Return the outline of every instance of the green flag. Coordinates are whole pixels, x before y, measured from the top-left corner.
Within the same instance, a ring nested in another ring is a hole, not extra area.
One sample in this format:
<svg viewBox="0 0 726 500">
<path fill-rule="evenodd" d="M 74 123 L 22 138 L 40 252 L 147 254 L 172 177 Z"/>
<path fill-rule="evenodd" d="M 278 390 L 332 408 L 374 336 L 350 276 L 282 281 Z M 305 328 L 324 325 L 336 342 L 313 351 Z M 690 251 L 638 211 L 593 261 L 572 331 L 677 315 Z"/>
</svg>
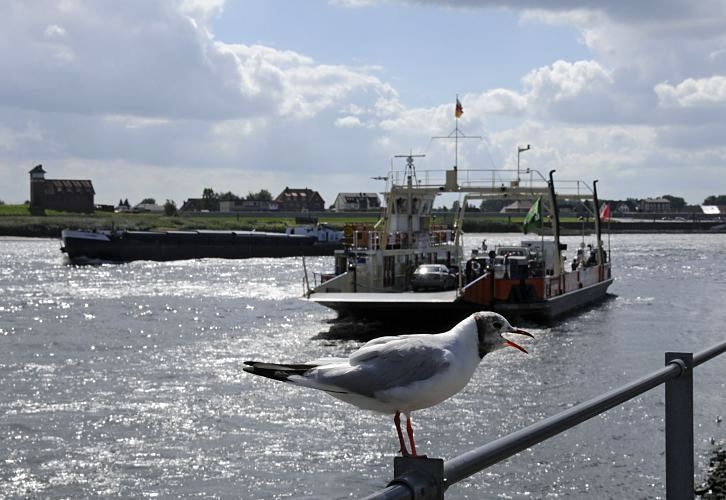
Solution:
<svg viewBox="0 0 726 500">
<path fill-rule="evenodd" d="M 542 222 L 541 197 L 539 197 L 534 203 L 531 207 L 526 216 L 523 223 L 523 231 L 526 235 L 531 227 L 542 227 Z"/>
</svg>

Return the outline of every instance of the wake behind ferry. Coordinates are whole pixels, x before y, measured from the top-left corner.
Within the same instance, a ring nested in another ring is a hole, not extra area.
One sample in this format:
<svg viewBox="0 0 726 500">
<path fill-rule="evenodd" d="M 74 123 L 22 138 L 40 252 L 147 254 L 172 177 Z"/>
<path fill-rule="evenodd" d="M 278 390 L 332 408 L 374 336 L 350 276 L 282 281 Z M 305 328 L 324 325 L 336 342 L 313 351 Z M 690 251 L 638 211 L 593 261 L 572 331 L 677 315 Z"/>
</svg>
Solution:
<svg viewBox="0 0 726 500">
<path fill-rule="evenodd" d="M 374 226 L 345 227 L 345 249 L 335 251 L 335 274 L 314 279 L 314 287 L 310 288 L 306 271 L 306 299 L 337 311 L 339 316 L 373 320 L 395 321 L 404 318 L 453 323 L 477 310 L 491 310 L 507 315 L 549 320 L 604 298 L 613 281 L 609 254 L 603 246 L 596 180 L 591 186 L 582 181 L 559 181 L 560 195 L 571 199 L 592 200 L 587 205 L 595 221 L 596 241 L 586 247 L 583 243 L 567 267 L 564 252 L 568 249 L 560 241 L 559 216 L 553 171 L 546 177 L 536 170 L 528 170 L 528 179 L 521 179 L 518 171 L 498 170 L 463 170 L 455 167 L 449 170 L 416 172 L 413 156 L 407 156 L 405 171 L 391 171 L 387 177 L 385 214 Z M 524 240 L 518 245 L 500 246 L 464 257 L 462 226 L 468 201 L 493 198 L 528 199 L 535 201 L 525 220 L 525 227 L 536 227 L 541 236 Z M 417 269 L 424 264 L 441 264 L 454 276 L 453 287 L 438 291 L 414 292 Z M 432 210 L 436 197 L 444 193 L 460 193 L 463 197 L 453 228 L 435 224 Z"/>
</svg>

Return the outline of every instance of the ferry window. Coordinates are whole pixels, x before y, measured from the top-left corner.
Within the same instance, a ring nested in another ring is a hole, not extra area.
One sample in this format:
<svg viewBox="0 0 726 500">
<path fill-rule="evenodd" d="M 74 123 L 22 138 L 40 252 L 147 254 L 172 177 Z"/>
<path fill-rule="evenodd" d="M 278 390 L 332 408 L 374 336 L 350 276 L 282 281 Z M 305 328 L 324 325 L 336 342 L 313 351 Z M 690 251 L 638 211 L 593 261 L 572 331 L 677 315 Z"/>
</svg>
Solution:
<svg viewBox="0 0 726 500">
<path fill-rule="evenodd" d="M 406 213 L 407 211 L 407 200 L 400 198 L 396 200 L 396 212 L 399 213 Z"/>
</svg>

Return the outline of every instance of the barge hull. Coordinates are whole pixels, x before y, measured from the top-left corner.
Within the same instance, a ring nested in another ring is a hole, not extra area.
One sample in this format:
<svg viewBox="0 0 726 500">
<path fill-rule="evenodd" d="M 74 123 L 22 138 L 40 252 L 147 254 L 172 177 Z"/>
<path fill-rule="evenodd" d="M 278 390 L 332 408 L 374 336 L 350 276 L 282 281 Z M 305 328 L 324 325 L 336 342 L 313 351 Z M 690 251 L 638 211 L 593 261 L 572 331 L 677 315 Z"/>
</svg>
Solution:
<svg viewBox="0 0 726 500">
<path fill-rule="evenodd" d="M 333 255 L 335 250 L 341 248 L 342 244 L 330 243 L 319 243 L 315 238 L 270 233 L 202 232 L 171 232 L 163 233 L 141 232 L 129 232 L 118 236 L 107 238 L 74 237 L 71 232 L 64 232 L 62 251 L 66 253 L 71 262 L 90 260 L 113 262 L 128 262 L 138 260 L 166 261 L 208 258 L 239 259 L 272 257 L 325 256 Z"/>
</svg>

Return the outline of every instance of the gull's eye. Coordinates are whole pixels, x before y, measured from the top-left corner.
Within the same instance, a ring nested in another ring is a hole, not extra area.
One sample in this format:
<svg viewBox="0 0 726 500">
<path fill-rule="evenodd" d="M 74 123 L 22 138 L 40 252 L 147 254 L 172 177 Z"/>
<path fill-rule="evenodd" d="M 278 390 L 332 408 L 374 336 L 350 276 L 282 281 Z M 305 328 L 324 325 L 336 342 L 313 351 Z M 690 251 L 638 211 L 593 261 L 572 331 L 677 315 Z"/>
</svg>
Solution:
<svg viewBox="0 0 726 500">
<path fill-rule="evenodd" d="M 496 320 L 493 324 L 493 326 L 497 329 L 501 329 L 503 325 L 501 322 L 497 321 Z"/>
</svg>

